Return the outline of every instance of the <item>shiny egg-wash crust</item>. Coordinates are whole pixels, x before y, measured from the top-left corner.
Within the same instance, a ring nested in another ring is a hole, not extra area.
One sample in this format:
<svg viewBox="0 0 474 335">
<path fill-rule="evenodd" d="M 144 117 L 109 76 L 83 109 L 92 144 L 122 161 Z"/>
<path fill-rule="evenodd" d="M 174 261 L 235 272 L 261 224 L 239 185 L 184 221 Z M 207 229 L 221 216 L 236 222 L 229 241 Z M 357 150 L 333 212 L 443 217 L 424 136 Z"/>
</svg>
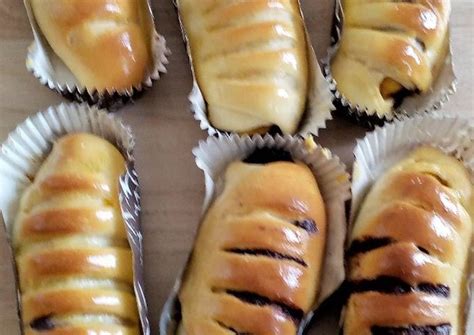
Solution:
<svg viewBox="0 0 474 335">
<path fill-rule="evenodd" d="M 140 334 L 136 300 L 133 289 L 132 254 L 128 243 L 118 197 L 119 179 L 125 170 L 125 160 L 114 146 L 105 140 L 90 134 L 72 134 L 60 138 L 37 174 L 32 185 L 27 188 L 21 199 L 19 212 L 13 230 L 13 240 L 21 290 L 21 314 L 25 333 L 46 335 L 65 334 L 83 334 L 91 332 L 108 332 L 135 335 Z"/>
<path fill-rule="evenodd" d="M 232 332 L 240 334 L 296 334 L 300 320 L 313 306 L 318 294 L 322 260 L 325 248 L 326 222 L 325 208 L 315 179 L 308 167 L 300 163 L 281 161 L 261 164 L 238 162 L 231 163 L 225 173 L 224 188 L 209 209 L 201 226 L 179 296 L 181 304 L 182 319 L 179 333 L 188 335 L 199 334 L 228 334 Z"/>
<path fill-rule="evenodd" d="M 473 232 L 472 214 L 468 210 L 473 199 L 473 188 L 467 171 L 461 162 L 433 148 L 421 147 L 395 166 L 377 181 L 362 204 L 350 237 L 351 244 L 348 254 L 349 278 L 351 293 L 345 310 L 344 335 L 399 334 L 439 334 L 462 335 L 464 326 L 464 307 L 467 295 L 466 282 L 468 267 L 467 260 Z"/>
<path fill-rule="evenodd" d="M 148 23 L 146 1 L 136 1 L 124 0 L 113 2 L 102 0 L 31 0 L 31 6 L 38 26 L 56 55 L 62 60 L 78 80 L 80 84 L 90 90 L 105 91 L 117 91 L 126 90 L 139 85 L 145 78 L 152 65 L 152 52 L 150 44 L 151 38 Z"/>
<path fill-rule="evenodd" d="M 330 65 L 331 74 L 337 85 L 337 90 L 351 105 L 367 112 L 369 116 L 374 115 L 382 119 L 392 119 L 394 112 L 407 96 L 415 94 L 428 92 L 439 73 L 448 53 L 449 37 L 448 23 L 451 10 L 450 0 L 420 0 L 408 2 L 391 1 L 345 0 L 343 4 L 344 18 L 344 26 L 338 50 Z"/>
<path fill-rule="evenodd" d="M 179 0 L 179 9 L 189 42 L 196 77 L 208 106 L 209 118 L 213 126 L 223 131 L 247 133 L 264 131 L 275 124 L 285 133 L 295 133 L 305 111 L 309 77 L 307 47 L 303 20 L 297 0 L 274 1 L 264 0 L 231 2 L 219 0 L 215 1 L 203 1 Z"/>
</svg>

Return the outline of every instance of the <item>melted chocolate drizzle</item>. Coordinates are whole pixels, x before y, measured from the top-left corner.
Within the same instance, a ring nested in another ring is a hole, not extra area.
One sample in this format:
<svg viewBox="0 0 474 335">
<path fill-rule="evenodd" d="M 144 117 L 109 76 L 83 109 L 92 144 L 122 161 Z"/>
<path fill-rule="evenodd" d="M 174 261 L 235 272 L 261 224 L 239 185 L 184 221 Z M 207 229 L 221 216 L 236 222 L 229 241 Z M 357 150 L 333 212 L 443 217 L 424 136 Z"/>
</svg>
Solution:
<svg viewBox="0 0 474 335">
<path fill-rule="evenodd" d="M 422 326 L 412 325 L 405 327 L 393 327 L 373 326 L 371 329 L 372 335 L 450 335 L 452 326 L 449 324 L 442 324 L 438 325 L 428 325 Z"/>
<path fill-rule="evenodd" d="M 227 249 L 224 251 L 236 254 L 243 255 L 261 256 L 282 260 L 287 260 L 295 262 L 302 266 L 307 267 L 307 265 L 302 259 L 277 252 L 266 249 L 249 249 L 229 248 L 231 249 Z"/>
<path fill-rule="evenodd" d="M 30 322 L 30 327 L 35 330 L 40 331 L 45 331 L 54 329 L 56 327 L 52 319 L 52 315 L 47 315 L 49 316 L 45 316 L 37 318 Z"/>
<path fill-rule="evenodd" d="M 303 220 L 297 220 L 293 222 L 293 226 L 294 225 L 305 230 L 306 231 L 310 234 L 315 234 L 319 232 L 319 230 L 315 221 L 311 219 L 305 219 Z"/>
<path fill-rule="evenodd" d="M 422 292 L 448 298 L 450 295 L 450 287 L 441 284 L 423 283 L 413 286 L 399 278 L 388 276 L 380 276 L 374 279 L 367 279 L 356 281 L 349 283 L 349 289 L 351 293 L 359 293 L 372 291 L 389 294 L 407 294 L 413 292 Z"/>
<path fill-rule="evenodd" d="M 253 335 L 252 333 L 248 332 L 241 332 L 237 330 L 232 327 L 228 326 L 222 322 L 220 321 L 216 321 L 221 327 L 226 329 L 232 332 L 236 335 Z"/>
<path fill-rule="evenodd" d="M 252 292 L 232 290 L 225 290 L 224 292 L 244 302 L 255 305 L 260 306 L 271 306 L 280 310 L 285 314 L 296 324 L 294 325 L 299 325 L 305 313 L 300 309 L 289 306 L 283 303 L 277 302 L 265 297 Z"/>
<path fill-rule="evenodd" d="M 347 257 L 352 257 L 358 254 L 364 253 L 383 247 L 395 242 L 392 238 L 375 238 L 369 237 L 362 240 L 354 240 L 351 245 L 347 253 Z"/>
</svg>

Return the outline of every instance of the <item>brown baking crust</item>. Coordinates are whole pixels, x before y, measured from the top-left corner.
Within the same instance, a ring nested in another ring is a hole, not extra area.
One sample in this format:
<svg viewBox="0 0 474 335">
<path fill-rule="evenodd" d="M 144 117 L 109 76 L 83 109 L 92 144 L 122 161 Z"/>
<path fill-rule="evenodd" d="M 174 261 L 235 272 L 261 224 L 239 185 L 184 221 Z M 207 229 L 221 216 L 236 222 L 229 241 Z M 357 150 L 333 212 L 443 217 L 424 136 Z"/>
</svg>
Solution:
<svg viewBox="0 0 474 335">
<path fill-rule="evenodd" d="M 264 164 L 253 164 L 235 162 L 230 164 L 225 173 L 224 189 L 209 209 L 199 231 L 194 250 L 179 296 L 181 301 L 183 330 L 185 334 L 229 334 L 233 331 L 244 334 L 295 334 L 301 317 L 309 311 L 317 297 L 326 236 L 326 217 L 324 204 L 315 179 L 309 168 L 303 164 L 290 162 L 276 162 Z"/>
<path fill-rule="evenodd" d="M 427 326 L 448 323 L 457 317 L 456 305 L 453 304 L 447 299 L 418 292 L 400 295 L 391 295 L 374 292 L 365 292 L 351 296 L 346 309 L 346 313 L 344 330 L 344 334 L 351 334 L 370 335 L 372 326 L 382 326 L 389 327 L 415 325 Z"/>
<path fill-rule="evenodd" d="M 92 92 L 95 88 L 99 91 L 108 90 L 126 90 L 138 85 L 143 81 L 152 64 L 151 41 L 148 24 L 150 20 L 145 16 L 147 3 L 143 0 L 117 0 L 113 1 L 105 0 L 31 0 L 32 9 L 38 26 L 56 55 L 64 62 L 82 85 Z"/>
<path fill-rule="evenodd" d="M 460 162 L 436 149 L 428 147 L 420 147 L 382 176 L 371 189 L 360 209 L 350 238 L 353 247 L 348 260 L 349 269 L 350 295 L 345 313 L 344 335 L 364 335 L 388 333 L 392 334 L 440 334 L 447 331 L 452 335 L 463 334 L 463 324 L 464 304 L 467 294 L 465 282 L 467 274 L 467 263 L 473 228 L 473 221 L 468 211 L 474 198 L 473 189 L 467 171 Z"/>
<path fill-rule="evenodd" d="M 196 78 L 208 104 L 209 118 L 213 126 L 221 130 L 243 133 L 254 133 L 276 124 L 284 133 L 292 133 L 296 131 L 305 110 L 309 78 L 307 44 L 303 20 L 297 0 L 210 1 L 179 0 L 178 5 L 189 42 Z"/>
<path fill-rule="evenodd" d="M 427 0 L 403 1 L 385 0 L 381 1 L 361 0 L 343 0 L 344 26 L 339 49 L 331 64 L 331 70 L 339 92 L 353 105 L 381 115 L 390 115 L 401 103 L 405 97 L 414 94 L 427 92 L 437 77 L 441 65 L 445 60 L 448 49 L 449 30 L 448 26 L 451 4 L 451 0 Z"/>
<path fill-rule="evenodd" d="M 34 241 L 51 238 L 61 235 L 88 234 L 92 233 L 98 235 L 114 237 L 118 239 L 124 239 L 126 235 L 120 212 L 113 208 L 106 208 L 99 206 L 93 207 L 87 206 L 79 208 L 63 208 L 45 209 L 37 211 L 35 215 L 31 215 L 23 221 L 18 237 L 24 240 Z"/>
<path fill-rule="evenodd" d="M 77 335 L 114 330 L 118 334 L 139 334 L 139 323 L 137 305 L 133 289 L 132 255 L 126 235 L 118 197 L 119 178 L 125 171 L 125 161 L 119 151 L 109 142 L 93 135 L 78 133 L 64 136 L 55 143 L 52 151 L 21 198 L 19 211 L 14 227 L 13 236 L 21 293 L 21 315 L 26 334 L 65 335 Z"/>
<path fill-rule="evenodd" d="M 89 330 L 81 328 L 73 327 L 66 327 L 49 330 L 36 331 L 34 330 L 26 330 L 24 335 L 89 335 L 92 333 L 89 331 L 94 331 L 99 335 L 101 331 L 106 333 L 104 334 L 131 335 L 139 335 L 138 331 L 124 326 L 111 325 L 107 326 L 92 327 L 91 326 Z"/>
<path fill-rule="evenodd" d="M 127 248 L 105 247 L 89 247 L 85 246 L 78 248 L 77 244 L 72 244 L 67 246 L 62 246 L 58 248 L 50 248 L 44 247 L 39 250 L 23 253 L 17 257 L 21 286 L 26 290 L 34 287 L 37 282 L 60 280 L 69 277 L 92 277 L 98 279 L 112 279 L 120 282 L 131 283 L 133 279 L 132 274 L 130 270 L 132 266 L 132 257 L 131 250 Z"/>
</svg>

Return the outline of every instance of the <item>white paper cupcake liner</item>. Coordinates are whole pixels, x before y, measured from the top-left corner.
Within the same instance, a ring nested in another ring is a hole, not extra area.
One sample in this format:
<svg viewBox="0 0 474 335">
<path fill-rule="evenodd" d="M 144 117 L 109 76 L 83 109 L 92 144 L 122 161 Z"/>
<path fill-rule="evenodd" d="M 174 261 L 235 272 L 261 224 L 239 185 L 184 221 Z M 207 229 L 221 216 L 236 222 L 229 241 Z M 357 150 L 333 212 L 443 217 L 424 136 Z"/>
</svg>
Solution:
<svg viewBox="0 0 474 335">
<path fill-rule="evenodd" d="M 204 172 L 205 180 L 205 197 L 203 207 L 203 217 L 211 204 L 216 193 L 216 188 L 221 182 L 227 166 L 235 160 L 241 160 L 259 148 L 278 148 L 289 152 L 295 160 L 301 161 L 307 164 L 315 175 L 323 197 L 328 215 L 328 221 L 327 244 L 322 273 L 320 292 L 317 302 L 311 312 L 306 315 L 300 325 L 299 334 L 301 334 L 312 317 L 318 306 L 334 292 L 344 280 L 344 262 L 343 258 L 346 228 L 345 201 L 350 198 L 349 190 L 350 186 L 349 177 L 338 157 L 332 155 L 330 151 L 319 146 L 309 150 L 303 139 L 286 135 L 273 137 L 267 134 L 263 137 L 259 135 L 240 137 L 236 135 L 227 135 L 219 137 L 210 137 L 205 141 L 201 141 L 198 147 L 193 150 L 197 166 Z M 162 313 L 160 323 L 160 335 L 174 335 L 180 319 L 180 310 L 178 296 L 181 285 L 181 274 L 175 284 Z"/>
<path fill-rule="evenodd" d="M 307 50 L 309 66 L 309 87 L 307 95 L 307 106 L 302 118 L 297 134 L 304 135 L 311 134 L 318 135 L 320 129 L 326 128 L 326 122 L 332 119 L 332 112 L 334 109 L 332 102 L 332 93 L 328 82 L 322 72 L 317 60 L 316 54 L 312 45 L 307 29 L 305 24 L 305 32 L 307 43 Z M 202 130 L 207 132 L 209 136 L 228 134 L 229 132 L 221 130 L 213 126 L 208 118 L 207 105 L 204 95 L 200 87 L 195 74 L 193 58 L 191 52 L 189 40 L 180 14 L 179 5 L 179 0 L 173 0 L 177 9 L 179 22 L 181 29 L 183 39 L 185 43 L 193 78 L 193 86 L 188 98 L 190 102 L 190 107 L 194 117 L 199 123 Z M 301 11 L 301 16 L 304 22 L 303 12 Z"/>
<path fill-rule="evenodd" d="M 380 177 L 389 169 L 405 157 L 418 146 L 427 145 L 435 147 L 455 157 L 464 163 L 471 175 L 471 182 L 474 182 L 474 118 L 466 118 L 451 116 L 444 116 L 440 114 L 435 114 L 397 120 L 368 134 L 365 138 L 358 140 L 354 153 L 355 159 L 353 168 L 352 199 L 350 221 L 350 230 L 358 211 L 365 197 L 376 180 Z M 474 239 L 471 249 L 471 268 L 469 282 L 469 300 L 466 307 L 467 323 L 467 334 L 473 334 L 474 328 L 474 308 L 470 308 L 474 297 L 471 293 L 474 289 Z"/>
<path fill-rule="evenodd" d="M 126 226 L 127 235 L 133 256 L 134 287 L 143 335 L 150 335 L 150 328 L 147 313 L 147 306 L 144 292 L 142 235 L 140 224 L 140 195 L 138 179 L 134 165 L 133 149 L 134 145 L 134 139 L 130 129 L 117 118 L 107 115 L 105 111 L 85 105 L 71 104 L 62 104 L 50 108 L 29 118 L 17 127 L 8 137 L 7 141 L 2 144 L 0 154 L 0 210 L 3 214 L 7 230 L 11 237 L 11 229 L 16 216 L 21 196 L 28 186 L 52 148 L 52 144 L 60 137 L 69 133 L 82 132 L 91 133 L 106 139 L 117 147 L 126 159 L 127 169 L 124 175 L 117 181 L 121 184 L 119 197 L 123 216 Z"/>
<path fill-rule="evenodd" d="M 405 98 L 400 106 L 392 113 L 382 115 L 376 111 L 372 111 L 360 106 L 352 104 L 337 88 L 337 83 L 335 79 L 332 75 L 331 67 L 331 63 L 339 48 L 343 28 L 344 18 L 343 8 L 341 0 L 336 0 L 334 19 L 332 33 L 332 44 L 328 50 L 328 54 L 323 61 L 323 71 L 327 81 L 334 96 L 334 104 L 336 105 L 337 113 L 345 116 L 360 125 L 371 128 L 377 125 L 381 126 L 386 122 L 390 122 L 396 119 L 429 113 L 439 110 L 448 102 L 450 98 L 456 91 L 456 77 L 454 68 L 451 43 L 451 39 L 449 40 L 448 53 L 438 76 L 428 93 L 420 95 L 415 95 Z"/>
<path fill-rule="evenodd" d="M 166 73 L 166 66 L 170 52 L 166 46 L 166 42 L 163 36 L 159 35 L 155 29 L 153 16 L 149 0 L 147 0 L 150 15 L 151 47 L 153 65 L 141 83 L 126 90 L 107 90 L 99 91 L 94 88 L 87 88 L 79 84 L 79 83 L 73 74 L 60 58 L 55 54 L 44 37 L 36 21 L 31 7 L 30 0 L 24 0 L 25 6 L 34 37 L 34 40 L 28 49 L 26 60 L 26 67 L 43 85 L 61 94 L 66 98 L 73 101 L 88 103 L 90 105 L 95 105 L 100 108 L 106 108 L 110 110 L 116 110 L 121 107 L 137 98 L 143 94 L 145 90 L 151 88 L 154 82 L 160 78 L 161 73 Z"/>
</svg>

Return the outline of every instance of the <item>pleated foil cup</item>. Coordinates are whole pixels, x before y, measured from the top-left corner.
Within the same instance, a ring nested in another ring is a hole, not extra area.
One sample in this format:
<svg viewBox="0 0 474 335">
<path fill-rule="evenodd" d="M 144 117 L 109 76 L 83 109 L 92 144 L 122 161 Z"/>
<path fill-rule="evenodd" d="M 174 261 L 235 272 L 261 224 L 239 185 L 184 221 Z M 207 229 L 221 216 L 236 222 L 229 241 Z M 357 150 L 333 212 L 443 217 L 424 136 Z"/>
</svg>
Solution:
<svg viewBox="0 0 474 335">
<path fill-rule="evenodd" d="M 448 51 L 438 76 L 433 82 L 432 86 L 427 93 L 420 95 L 415 95 L 405 98 L 400 106 L 391 114 L 381 114 L 376 111 L 354 104 L 338 90 L 336 81 L 332 74 L 331 67 L 331 63 L 338 51 L 343 32 L 344 16 L 343 8 L 341 0 L 336 0 L 332 34 L 332 42 L 327 55 L 322 61 L 323 71 L 332 91 L 337 114 L 342 115 L 362 126 L 373 129 L 376 125 L 381 126 L 386 122 L 390 122 L 397 119 L 438 111 L 448 102 L 450 98 L 456 91 L 456 78 L 454 67 L 451 43 L 451 37 L 449 37 Z"/>
<path fill-rule="evenodd" d="M 2 306 L 6 306 L 2 310 L 2 320 L 8 320 L 5 325 L 2 322 L 2 332 L 9 335 L 21 335 L 21 330 L 18 310 L 16 301 L 18 297 L 16 289 L 15 270 L 14 261 L 10 262 L 4 262 L 0 267 L 1 271 L 0 274 L 0 278 L 2 278 Z M 13 260 L 13 252 L 9 242 L 9 238 L 6 229 L 1 211 L 0 212 L 0 259 L 7 260 Z"/>
<path fill-rule="evenodd" d="M 350 197 L 350 178 L 339 158 L 335 156 L 328 150 L 319 146 L 308 146 L 306 141 L 300 138 L 287 135 L 273 137 L 267 134 L 263 137 L 259 135 L 240 137 L 236 135 L 228 135 L 217 137 L 210 137 L 205 141 L 201 141 L 198 147 L 193 150 L 197 166 L 203 171 L 205 179 L 205 194 L 202 219 L 221 189 L 226 168 L 233 161 L 240 161 L 259 148 L 278 148 L 289 152 L 295 160 L 306 163 L 313 173 L 316 179 L 325 203 L 328 218 L 326 248 L 322 271 L 320 293 L 312 311 L 306 315 L 301 323 L 298 334 L 302 334 L 320 304 L 336 291 L 345 278 L 343 257 L 347 223 L 345 212 L 345 203 Z M 180 322 L 180 305 L 178 296 L 182 282 L 182 276 L 187 266 L 186 265 L 176 282 L 163 309 L 160 321 L 160 335 L 175 335 Z M 337 319 L 334 327 L 337 328 Z"/>
<path fill-rule="evenodd" d="M 332 101 L 332 93 L 329 83 L 324 76 L 320 67 L 305 24 L 305 32 L 307 44 L 308 64 L 308 73 L 309 86 L 306 101 L 306 108 L 303 114 L 297 133 L 303 135 L 311 134 L 318 135 L 320 129 L 326 128 L 326 122 L 332 119 L 332 112 L 334 108 Z M 202 130 L 207 132 L 209 136 L 228 134 L 231 132 L 218 129 L 212 125 L 208 117 L 207 103 L 196 77 L 189 39 L 186 32 L 180 12 L 179 0 L 174 0 L 177 11 L 183 39 L 185 43 L 193 78 L 193 84 L 192 89 L 188 97 L 192 114 L 199 123 Z M 304 16 L 302 11 L 300 11 L 301 16 L 304 22 Z"/>
<path fill-rule="evenodd" d="M 142 234 L 140 224 L 140 190 L 137 174 L 134 166 L 135 162 L 133 152 L 135 142 L 131 130 L 118 119 L 102 110 L 83 104 L 62 104 L 38 113 L 26 120 L 10 133 L 6 142 L 2 144 L 0 154 L 0 210 L 3 214 L 6 228 L 11 246 L 12 227 L 16 218 L 20 199 L 25 190 L 30 184 L 35 175 L 50 152 L 55 141 L 66 134 L 81 132 L 94 134 L 107 140 L 118 148 L 126 160 L 127 169 L 117 182 L 121 183 L 119 196 L 122 213 L 126 226 L 127 237 L 133 254 L 133 268 L 134 288 L 141 325 L 143 335 L 150 335 L 147 307 L 144 291 Z M 20 293 L 18 289 L 18 308 L 21 309 Z"/>
<path fill-rule="evenodd" d="M 152 87 L 154 81 L 158 80 L 162 73 L 166 73 L 166 66 L 170 52 L 166 45 L 165 38 L 156 31 L 154 24 L 154 20 L 149 0 L 147 0 L 149 15 L 149 22 L 151 50 L 153 64 L 141 83 L 128 89 L 122 90 L 108 89 L 100 91 L 94 88 L 85 87 L 80 84 L 74 75 L 61 59 L 55 54 L 42 33 L 35 19 L 31 5 L 30 0 L 24 0 L 24 4 L 28 15 L 29 20 L 34 36 L 34 40 L 28 49 L 26 60 L 26 67 L 41 83 L 50 89 L 56 91 L 69 100 L 96 106 L 100 108 L 104 108 L 114 111 L 133 101 L 138 98 L 148 89 Z"/>
<path fill-rule="evenodd" d="M 358 140 L 354 152 L 355 161 L 353 166 L 352 197 L 349 232 L 350 231 L 360 207 L 373 184 L 388 170 L 403 159 L 416 148 L 423 145 L 427 145 L 437 148 L 461 161 L 470 173 L 472 183 L 474 183 L 474 118 L 467 118 L 452 116 L 444 116 L 439 114 L 419 116 L 397 120 L 368 134 L 365 138 Z M 473 292 L 474 288 L 474 238 L 471 245 L 470 266 L 470 274 L 468 280 L 468 300 L 466 306 L 466 334 L 474 334 L 474 310 L 471 306 L 474 298 Z"/>
</svg>

